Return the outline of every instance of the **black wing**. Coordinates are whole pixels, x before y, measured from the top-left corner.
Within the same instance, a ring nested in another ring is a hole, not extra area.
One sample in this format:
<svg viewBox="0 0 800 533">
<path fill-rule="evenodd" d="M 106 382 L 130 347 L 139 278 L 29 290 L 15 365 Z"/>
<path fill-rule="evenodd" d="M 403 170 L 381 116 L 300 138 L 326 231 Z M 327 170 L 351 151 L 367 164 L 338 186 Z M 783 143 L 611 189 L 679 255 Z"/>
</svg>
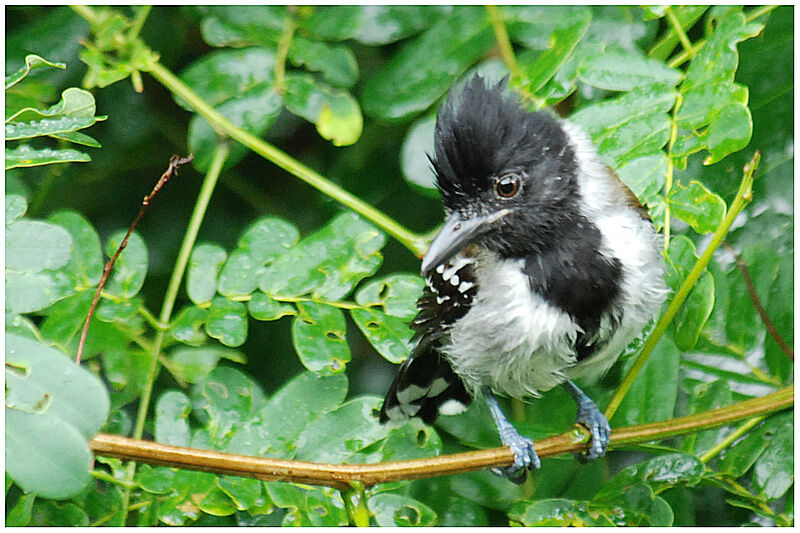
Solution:
<svg viewBox="0 0 800 533">
<path fill-rule="evenodd" d="M 472 266 L 472 261 L 462 256 L 457 256 L 451 262 L 438 268 L 429 275 L 424 291 L 417 304 L 419 311 L 411 326 L 416 332 L 416 344 L 408 359 L 403 362 L 388 392 L 380 414 L 381 422 L 417 417 L 431 424 L 440 413 L 452 414 L 467 406 L 472 400 L 460 378 L 440 350 L 441 345 L 446 339 L 450 325 L 467 313 L 477 290 L 477 285 Z"/>
</svg>

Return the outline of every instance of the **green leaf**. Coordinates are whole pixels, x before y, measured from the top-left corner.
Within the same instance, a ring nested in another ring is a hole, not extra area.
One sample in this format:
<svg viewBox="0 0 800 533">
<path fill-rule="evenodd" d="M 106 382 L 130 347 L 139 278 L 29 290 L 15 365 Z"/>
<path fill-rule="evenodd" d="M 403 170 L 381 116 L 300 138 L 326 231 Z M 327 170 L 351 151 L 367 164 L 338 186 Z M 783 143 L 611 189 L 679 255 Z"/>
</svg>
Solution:
<svg viewBox="0 0 800 533">
<path fill-rule="evenodd" d="M 255 47 L 242 50 L 221 50 L 208 54 L 193 64 L 182 73 L 181 79 L 219 112 L 238 126 L 257 136 L 262 136 L 272 124 L 280 112 L 282 104 L 274 85 L 274 51 L 264 48 Z M 214 149 L 219 140 L 217 134 L 201 116 L 193 116 L 189 129 L 189 147 L 195 155 L 194 166 L 202 171 L 207 170 L 211 161 Z M 246 154 L 245 148 L 237 144 L 233 146 L 226 164 L 232 165 Z M 187 109 L 192 110 L 186 101 L 176 97 L 176 103 Z"/>
<path fill-rule="evenodd" d="M 728 380 L 719 379 L 710 383 L 701 383 L 694 387 L 690 394 L 686 412 L 690 414 L 700 413 L 731 404 L 733 400 Z M 725 428 L 715 428 L 687 435 L 684 439 L 681 448 L 684 452 L 697 456 L 704 454 L 716 445 L 727 432 Z"/>
<path fill-rule="evenodd" d="M 673 338 L 679 350 L 688 351 L 694 347 L 713 309 L 715 292 L 713 276 L 708 271 L 704 271 L 682 305 L 671 324 L 674 328 L 674 334 Z"/>
<path fill-rule="evenodd" d="M 380 407 L 383 398 L 375 396 L 360 396 L 322 415 L 307 425 L 297 438 L 297 448 L 296 459 L 317 462 L 339 464 L 348 461 L 355 453 L 387 436 L 389 427 L 379 422 L 373 411 Z"/>
<path fill-rule="evenodd" d="M 267 440 L 271 452 L 292 457 L 296 448 L 297 437 L 305 427 L 322 413 L 333 409 L 340 405 L 347 393 L 348 381 L 344 373 L 325 376 L 305 371 L 281 387 L 269 400 L 260 413 L 261 418 L 268 429 Z"/>
<path fill-rule="evenodd" d="M 37 496 L 32 493 L 26 493 L 21 495 L 16 503 L 7 513 L 5 523 L 6 527 L 24 527 L 28 525 L 31 519 L 31 514 L 32 508 Z M 8 480 L 8 474 L 6 474 L 7 478 Z"/>
<path fill-rule="evenodd" d="M 191 345 L 199 345 L 204 343 L 207 338 L 203 331 L 203 327 L 206 322 L 208 315 L 208 311 L 192 305 L 190 305 L 183 308 L 172 322 L 169 332 L 172 337 L 180 342 Z"/>
<path fill-rule="evenodd" d="M 531 65 L 522 66 L 525 77 L 521 84 L 530 94 L 537 94 L 565 63 L 570 59 L 578 44 L 587 32 L 591 19 L 591 12 L 582 10 L 582 16 L 577 18 L 568 25 L 557 27 L 550 36 L 548 47 Z"/>
<path fill-rule="evenodd" d="M 297 314 L 295 307 L 290 304 L 280 302 L 272 298 L 259 290 L 252 294 L 251 298 L 248 303 L 248 310 L 251 316 L 257 320 L 268 321 L 276 320 L 284 316 L 292 316 Z"/>
<path fill-rule="evenodd" d="M 681 80 L 681 72 L 666 65 L 661 61 L 648 58 L 617 48 L 609 48 L 601 54 L 589 57 L 584 60 L 578 70 L 578 76 L 580 80 L 589 85 L 602 89 L 617 91 L 628 91 L 635 88 L 658 84 L 673 87 Z"/>
<path fill-rule="evenodd" d="M 625 426 L 665 420 L 673 417 L 677 397 L 680 361 L 680 352 L 670 338 L 663 338 L 652 353 L 634 382 L 621 404 L 614 419 L 614 425 Z M 634 363 L 632 358 L 626 366 L 626 371 Z"/>
<path fill-rule="evenodd" d="M 256 479 L 241 478 L 234 476 L 219 476 L 217 479 L 217 485 L 233 502 L 238 510 L 246 510 L 256 505 L 259 499 L 262 495 L 262 482 Z"/>
<path fill-rule="evenodd" d="M 435 175 L 429 161 L 420 154 L 432 154 L 434 150 L 435 115 L 430 115 L 419 119 L 409 128 L 405 136 L 401 147 L 400 162 L 404 178 L 415 188 L 431 196 L 438 196 Z"/>
<path fill-rule="evenodd" d="M 221 359 L 225 359 L 242 364 L 246 363 L 246 358 L 238 351 L 212 346 L 204 347 L 178 347 L 170 355 L 168 361 L 165 365 L 172 374 L 181 382 L 198 383 L 205 379 L 208 374 L 215 368 Z"/>
<path fill-rule="evenodd" d="M 306 237 L 268 266 L 259 284 L 262 291 L 270 295 L 296 296 L 312 292 L 315 297 L 330 300 L 337 300 L 349 293 L 358 281 L 373 274 L 383 261 L 380 251 L 386 239 L 384 234 L 352 212 L 344 212 L 336 217 L 324 228 Z"/>
<path fill-rule="evenodd" d="M 380 493 L 369 497 L 368 502 L 368 507 L 378 526 L 387 527 L 408 526 L 437 526 L 437 515 L 430 507 L 419 501 L 404 495 L 388 493 Z"/>
<path fill-rule="evenodd" d="M 218 47 L 225 46 L 241 47 L 256 44 L 263 44 L 276 45 L 284 30 L 289 13 L 285 6 L 262 6 L 248 5 L 226 6 L 216 6 L 203 6 L 199 8 L 206 14 L 201 24 L 201 30 L 203 38 L 209 45 Z"/>
<path fill-rule="evenodd" d="M 298 241 L 299 233 L 293 225 L 280 218 L 270 217 L 263 217 L 252 224 L 240 237 L 236 248 L 223 267 L 219 277 L 219 293 L 231 298 L 248 295 L 257 288 L 259 278 L 263 274 L 265 264 L 271 263 L 279 255 L 292 247 Z"/>
<path fill-rule="evenodd" d="M 353 37 L 358 27 L 360 18 L 360 6 L 320 6 L 315 8 L 307 15 L 298 17 L 298 28 L 307 32 L 313 38 L 326 41 L 341 41 Z"/>
<path fill-rule="evenodd" d="M 411 340 L 414 333 L 405 320 L 394 317 L 376 309 L 351 309 L 351 316 L 358 327 L 370 343 L 384 358 L 393 363 L 398 364 L 407 358 L 411 349 Z"/>
<path fill-rule="evenodd" d="M 794 278 L 793 254 L 790 252 L 781 254 L 778 263 L 779 267 L 769 291 L 769 295 L 765 305 L 766 311 L 778 333 L 789 346 L 793 346 L 794 316 L 793 286 Z M 780 347 L 770 334 L 765 341 L 765 361 L 771 374 L 786 382 L 793 373 L 793 360 L 788 357 L 781 346 Z"/>
<path fill-rule="evenodd" d="M 96 310 L 96 316 L 99 320 L 107 322 L 115 322 L 126 325 L 132 334 L 141 333 L 143 329 L 142 325 L 144 319 L 138 315 L 140 309 L 144 307 L 141 298 L 136 297 L 132 299 L 116 301 L 109 300 L 101 301 Z"/>
<path fill-rule="evenodd" d="M 602 101 L 582 108 L 571 116 L 570 120 L 582 126 L 592 137 L 595 141 L 600 140 L 612 134 L 614 130 L 634 120 L 656 114 L 664 114 L 671 109 L 678 94 L 672 89 L 662 85 L 656 85 L 638 88 L 612 99 Z"/>
<path fill-rule="evenodd" d="M 772 443 L 772 438 L 783 427 L 792 423 L 793 413 L 787 412 L 770 417 L 759 426 L 729 448 L 723 450 L 717 469 L 720 473 L 729 475 L 734 478 L 738 478 L 747 473 L 761 455 Z M 766 461 L 768 467 L 770 461 Z"/>
<path fill-rule="evenodd" d="M 21 272 L 6 270 L 5 274 L 6 290 L 6 306 L 17 313 L 28 313 L 44 309 L 61 299 L 71 295 L 73 288 L 73 282 L 66 273 L 59 271 L 52 271 L 46 270 L 38 272 Z"/>
<path fill-rule="evenodd" d="M 193 403 L 203 409 L 209 417 L 206 427 L 209 436 L 216 445 L 221 445 L 241 426 L 243 422 L 251 419 L 263 408 L 265 401 L 261 388 L 249 377 L 240 371 L 229 367 L 217 367 L 210 373 L 206 379 L 196 386 L 193 392 L 195 399 Z"/>
<path fill-rule="evenodd" d="M 111 294 L 126 298 L 131 298 L 139 292 L 144 283 L 148 267 L 148 253 L 144 242 L 137 232 L 133 232 L 130 236 L 126 247 L 120 254 L 115 262 L 108 282 L 104 290 Z M 113 258 L 128 230 L 118 230 L 112 234 L 107 243 L 105 249 L 108 256 Z"/>
<path fill-rule="evenodd" d="M 681 235 L 671 238 L 665 259 L 667 270 L 665 277 L 666 282 L 672 290 L 677 292 L 688 274 L 698 259 L 696 253 L 694 244 L 688 237 Z"/>
<path fill-rule="evenodd" d="M 665 183 L 668 166 L 668 159 L 662 151 L 657 154 L 637 158 L 617 169 L 617 175 L 632 191 L 643 204 L 655 203 L 659 198 L 658 194 L 662 189 Z"/>
<path fill-rule="evenodd" d="M 727 81 L 717 83 L 702 85 L 682 92 L 682 99 L 677 115 L 678 127 L 685 129 L 697 129 L 713 121 L 724 106 L 736 104 L 747 105 L 749 96 L 747 87 Z"/>
<path fill-rule="evenodd" d="M 288 73 L 286 77 L 286 91 L 284 95 L 285 105 L 289 111 L 315 124 L 320 135 L 324 138 L 332 141 L 335 146 L 343 146 L 355 143 L 361 135 L 363 120 L 358 103 L 348 92 L 331 88 L 315 79 L 312 75 Z"/>
<path fill-rule="evenodd" d="M 64 502 L 48 501 L 40 499 L 35 504 L 33 509 L 31 526 L 50 527 L 54 525 L 65 526 L 81 526 L 85 527 L 89 525 L 89 518 L 85 510 L 74 503 L 70 502 Z"/>
<path fill-rule="evenodd" d="M 179 391 L 171 390 L 161 394 L 156 404 L 155 415 L 155 442 L 177 446 L 189 446 L 190 440 L 190 431 L 188 417 L 191 411 L 191 403 L 188 397 Z"/>
<path fill-rule="evenodd" d="M 19 82 L 27 76 L 31 70 L 43 67 L 53 67 L 61 69 L 66 69 L 66 64 L 59 62 L 51 62 L 37 55 L 30 54 L 25 57 L 25 66 L 21 68 L 17 71 L 5 77 L 5 90 L 7 90 L 11 87 Z"/>
<path fill-rule="evenodd" d="M 99 142 L 90 136 L 76 131 L 64 132 L 50 135 L 50 137 L 86 146 L 97 148 L 101 148 L 102 146 Z"/>
<path fill-rule="evenodd" d="M 695 457 L 680 453 L 659 455 L 623 469 L 602 487 L 594 499 L 598 501 L 615 501 L 625 489 L 639 483 L 643 483 L 658 492 L 680 484 L 692 486 L 700 482 L 705 471 L 705 466 Z"/>
<path fill-rule="evenodd" d="M 346 326 L 344 314 L 340 309 L 334 307 L 313 302 L 297 302 L 298 313 L 292 324 L 292 340 L 301 362 L 308 369 L 315 372 L 337 373 L 344 371 L 345 366 L 351 359 L 350 351 L 345 338 Z"/>
<path fill-rule="evenodd" d="M 516 523 L 526 526 L 561 526 L 594 527 L 615 525 L 606 513 L 598 512 L 594 508 L 590 509 L 587 502 L 564 499 L 545 499 L 532 502 L 523 501 L 516 503 L 509 511 L 508 515 L 512 525 Z"/>
<path fill-rule="evenodd" d="M 417 312 L 416 304 L 424 289 L 424 281 L 420 276 L 412 274 L 396 273 L 377 280 L 373 280 L 363 286 L 355 295 L 355 300 L 359 305 L 371 307 L 376 306 L 382 308 L 385 313 L 409 321 L 415 317 Z"/>
<path fill-rule="evenodd" d="M 343 526 L 349 524 L 344 504 L 338 491 L 328 488 L 295 485 L 281 482 L 271 482 L 265 484 L 267 494 L 272 502 L 277 506 L 287 510 L 282 522 L 283 526 Z"/>
<path fill-rule="evenodd" d="M 98 284 L 102 275 L 104 264 L 100 239 L 94 227 L 78 212 L 66 210 L 61 210 L 49 216 L 48 220 L 62 227 L 68 231 L 72 239 L 72 248 L 69 261 L 65 268 L 78 282 L 82 287 L 93 287 Z"/>
<path fill-rule="evenodd" d="M 83 489 L 89 479 L 89 464 L 90 456 L 87 442 L 105 422 L 109 409 L 108 394 L 96 376 L 76 365 L 61 353 L 34 340 L 9 333 L 6 337 L 6 449 L 6 469 L 20 487 L 48 498 L 63 498 L 71 496 Z"/>
<path fill-rule="evenodd" d="M 48 269 L 53 270 L 61 268 L 69 262 L 71 249 L 73 242 L 70 233 L 60 226 L 47 222 L 32 220 L 21 220 L 6 228 L 5 250 L 6 268 L 20 271 L 37 272 Z"/>
<path fill-rule="evenodd" d="M 360 43 L 372 46 L 389 44 L 412 36 L 428 28 L 437 20 L 453 10 L 452 6 L 432 5 L 415 6 L 403 5 L 360 5 L 361 17 L 358 29 L 353 38 Z"/>
<path fill-rule="evenodd" d="M 57 302 L 48 309 L 46 317 L 40 326 L 40 331 L 43 338 L 56 344 L 66 346 L 72 338 L 81 328 L 86 318 L 91 303 L 93 299 L 93 291 L 83 291 L 71 295 Z M 92 331 L 90 327 L 90 336 Z"/>
<path fill-rule="evenodd" d="M 60 117 L 59 118 L 45 119 L 21 123 L 7 123 L 5 127 L 6 141 L 32 138 L 42 136 L 56 136 L 61 135 L 63 139 L 65 134 L 92 126 L 96 121 L 95 117 L 82 118 Z"/>
<path fill-rule="evenodd" d="M 772 423 L 769 431 L 765 432 L 764 436 L 767 440 L 768 444 L 766 448 L 756 461 L 753 468 L 753 482 L 760 493 L 768 500 L 772 500 L 782 497 L 793 484 L 794 456 L 793 446 L 794 426 L 790 418 L 786 417 Z"/>
<path fill-rule="evenodd" d="M 223 344 L 230 347 L 237 347 L 244 343 L 247 337 L 248 328 L 246 308 L 243 303 L 230 300 L 221 296 L 215 296 L 211 303 L 205 327 L 208 335 L 218 340 Z"/>
<path fill-rule="evenodd" d="M 415 418 L 398 427 L 392 427 L 384 440 L 366 448 L 351 457 L 349 462 L 356 463 L 373 463 L 391 461 L 399 461 L 426 458 L 438 456 L 441 452 L 442 446 L 442 441 L 435 429 Z"/>
<path fill-rule="evenodd" d="M 221 266 L 227 256 L 225 250 L 219 246 L 207 242 L 194 247 L 190 256 L 187 274 L 186 291 L 191 301 L 200 306 L 209 305 L 217 290 L 217 276 Z"/>
<path fill-rule="evenodd" d="M 19 122 L 40 119 L 41 117 L 50 118 L 65 117 L 75 119 L 89 119 L 93 121 L 101 121 L 106 119 L 106 116 L 99 116 L 95 117 L 96 107 L 95 100 L 92 94 L 82 89 L 72 87 L 63 91 L 59 102 L 44 110 L 32 108 L 25 108 L 16 112 L 15 114 L 7 118 L 5 122 Z"/>
<path fill-rule="evenodd" d="M 450 15 L 442 18 L 424 33 L 406 45 L 375 75 L 366 82 L 361 99 L 366 113 L 384 120 L 403 121 L 428 108 L 447 91 L 453 81 L 495 44 L 493 33 L 485 10 L 479 6 L 462 6 Z"/>
<path fill-rule="evenodd" d="M 299 36 L 293 36 L 288 52 L 288 58 L 292 64 L 299 67 L 304 66 L 312 72 L 320 72 L 326 81 L 337 87 L 353 87 L 358 77 L 358 66 L 354 55 L 351 49 L 343 45 L 335 45 L 309 40 Z"/>
<path fill-rule="evenodd" d="M 42 149 L 34 148 L 28 145 L 21 145 L 13 149 L 5 148 L 5 169 L 8 170 L 14 168 L 39 166 L 56 163 L 79 162 L 87 162 L 91 161 L 91 157 L 84 153 L 71 149 L 52 149 L 46 148 Z"/>
<path fill-rule="evenodd" d="M 685 187 L 676 183 L 671 190 L 668 198 L 668 202 L 674 215 L 691 226 L 698 233 L 709 233 L 714 231 L 721 223 L 725 216 L 726 210 L 725 202 L 717 195 L 710 191 L 700 182 L 693 180 Z"/>
<path fill-rule="evenodd" d="M 28 205 L 25 197 L 18 194 L 7 194 L 5 197 L 5 223 L 7 227 L 12 224 L 23 216 L 27 210 Z"/>
</svg>

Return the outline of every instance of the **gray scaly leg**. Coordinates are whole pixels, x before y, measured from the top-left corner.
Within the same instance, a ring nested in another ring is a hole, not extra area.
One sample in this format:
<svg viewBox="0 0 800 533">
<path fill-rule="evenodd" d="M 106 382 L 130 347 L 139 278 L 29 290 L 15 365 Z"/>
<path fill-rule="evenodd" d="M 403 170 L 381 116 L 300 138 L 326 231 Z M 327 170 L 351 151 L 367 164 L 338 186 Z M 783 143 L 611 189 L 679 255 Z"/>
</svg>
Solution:
<svg viewBox="0 0 800 533">
<path fill-rule="evenodd" d="M 494 474 L 504 477 L 515 483 L 520 484 L 524 482 L 527 476 L 527 470 L 538 469 L 542 465 L 534 447 L 534 443 L 531 439 L 521 436 L 511 423 L 504 416 L 496 399 L 491 391 L 487 387 L 484 391 L 486 401 L 496 425 L 501 439 L 504 444 L 510 447 L 515 459 L 514 465 L 507 467 L 497 467 L 490 469 Z"/>
<path fill-rule="evenodd" d="M 592 400 L 579 388 L 572 381 L 568 380 L 563 383 L 563 386 L 575 401 L 578 407 L 577 413 L 576 422 L 583 425 L 590 431 L 591 437 L 591 448 L 584 454 L 575 455 L 582 463 L 599 458 L 604 456 L 610 440 L 610 435 L 611 429 L 606 417 Z"/>
</svg>

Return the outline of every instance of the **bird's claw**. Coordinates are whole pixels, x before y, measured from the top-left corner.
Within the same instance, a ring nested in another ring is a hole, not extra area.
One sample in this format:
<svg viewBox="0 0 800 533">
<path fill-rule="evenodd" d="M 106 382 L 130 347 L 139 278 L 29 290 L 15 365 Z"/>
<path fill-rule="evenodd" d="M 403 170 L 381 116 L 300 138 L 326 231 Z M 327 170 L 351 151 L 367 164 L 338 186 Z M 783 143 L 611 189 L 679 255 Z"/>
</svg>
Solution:
<svg viewBox="0 0 800 533">
<path fill-rule="evenodd" d="M 541 468 L 541 462 L 534 448 L 534 442 L 530 439 L 522 436 L 512 428 L 508 430 L 501 433 L 501 438 L 504 444 L 510 448 L 514 457 L 514 464 L 508 467 L 495 467 L 491 469 L 493 473 L 509 480 L 517 484 L 523 484 L 527 477 L 527 471 Z"/>
<path fill-rule="evenodd" d="M 593 402 L 588 404 L 579 406 L 576 423 L 580 424 L 587 428 L 591 435 L 591 446 L 587 452 L 575 455 L 580 462 L 585 463 L 602 457 L 605 455 L 610 439 L 611 428 L 606 417 L 597 407 Z"/>
</svg>

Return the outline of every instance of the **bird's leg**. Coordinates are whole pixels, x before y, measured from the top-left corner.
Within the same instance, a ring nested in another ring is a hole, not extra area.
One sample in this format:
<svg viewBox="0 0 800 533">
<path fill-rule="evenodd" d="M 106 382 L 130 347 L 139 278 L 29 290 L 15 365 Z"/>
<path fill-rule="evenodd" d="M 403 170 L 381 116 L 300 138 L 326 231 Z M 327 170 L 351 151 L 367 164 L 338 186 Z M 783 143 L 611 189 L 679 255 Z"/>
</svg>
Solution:
<svg viewBox="0 0 800 533">
<path fill-rule="evenodd" d="M 504 477 L 515 483 L 520 484 L 524 482 L 527 476 L 527 470 L 538 469 L 541 465 L 540 460 L 534 448 L 534 443 L 531 439 L 521 436 L 511 423 L 504 417 L 496 398 L 487 387 L 484 391 L 485 399 L 496 425 L 503 444 L 509 446 L 514 456 L 515 461 L 513 465 L 508 467 L 497 467 L 490 469 L 494 474 Z"/>
<path fill-rule="evenodd" d="M 576 457 L 582 462 L 590 461 L 604 456 L 610 440 L 610 435 L 611 429 L 608 421 L 606 417 L 592 400 L 579 388 L 570 380 L 566 380 L 562 385 L 575 401 L 578 407 L 577 413 L 576 422 L 586 427 L 589 431 L 591 435 L 591 448 L 584 454 L 576 454 Z"/>
</svg>

